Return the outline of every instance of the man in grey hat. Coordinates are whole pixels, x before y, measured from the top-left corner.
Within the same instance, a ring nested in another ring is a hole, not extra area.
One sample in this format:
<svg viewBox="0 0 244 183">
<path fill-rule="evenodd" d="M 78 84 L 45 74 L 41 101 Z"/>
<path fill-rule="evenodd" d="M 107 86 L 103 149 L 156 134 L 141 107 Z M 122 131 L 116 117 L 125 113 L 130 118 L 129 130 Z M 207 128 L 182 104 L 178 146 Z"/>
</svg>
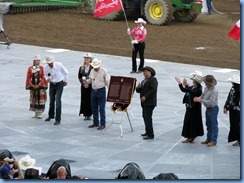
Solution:
<svg viewBox="0 0 244 183">
<path fill-rule="evenodd" d="M 140 135 L 144 137 L 143 139 L 145 140 L 154 138 L 153 123 L 152 119 L 153 111 L 157 104 L 157 94 L 158 82 L 156 78 L 155 77 L 156 73 L 154 69 L 151 67 L 147 66 L 143 68 L 142 67 L 143 74 L 145 78 L 144 79 L 141 83 L 140 82 L 136 88 L 136 92 L 139 93 L 140 93 L 140 97 L 142 110 L 142 115 L 144 120 L 145 126 L 145 133 Z"/>
<path fill-rule="evenodd" d="M 45 121 L 49 121 L 55 117 L 55 121 L 54 125 L 59 125 L 61 120 L 61 113 L 62 105 L 61 98 L 63 90 L 63 87 L 67 85 L 67 81 L 69 73 L 67 69 L 64 67 L 62 63 L 58 62 L 54 62 L 54 57 L 52 56 L 46 56 L 46 61 L 47 65 L 44 68 L 44 74 L 47 81 L 48 82 L 50 83 L 49 94 L 50 100 L 49 109 L 48 118 L 45 119 Z M 55 109 L 55 99 L 56 101 L 56 116 L 54 111 Z"/>
<path fill-rule="evenodd" d="M 217 82 L 213 75 L 205 75 L 207 76 L 203 77 L 203 80 L 206 86 L 204 90 L 204 93 L 200 96 L 202 97 L 196 97 L 194 98 L 194 102 L 202 102 L 203 104 L 206 108 L 206 117 L 207 135 L 207 139 L 204 141 L 200 143 L 204 144 L 207 144 L 207 146 L 214 146 L 217 144 L 218 132 L 218 119 L 217 121 L 219 109 L 218 104 L 218 92 L 215 87 L 217 84 Z"/>
</svg>

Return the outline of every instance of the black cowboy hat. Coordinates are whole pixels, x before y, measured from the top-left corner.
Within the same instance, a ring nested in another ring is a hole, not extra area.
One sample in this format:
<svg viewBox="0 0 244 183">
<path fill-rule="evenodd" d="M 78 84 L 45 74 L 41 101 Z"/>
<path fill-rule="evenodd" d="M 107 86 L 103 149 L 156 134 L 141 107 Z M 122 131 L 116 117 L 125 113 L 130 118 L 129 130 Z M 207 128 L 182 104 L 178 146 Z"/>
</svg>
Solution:
<svg viewBox="0 0 244 183">
<path fill-rule="evenodd" d="M 155 70 L 151 67 L 147 66 L 146 65 L 143 69 L 142 67 L 142 71 L 146 70 L 152 73 L 150 74 L 153 76 L 157 75 L 156 74 Z"/>
</svg>

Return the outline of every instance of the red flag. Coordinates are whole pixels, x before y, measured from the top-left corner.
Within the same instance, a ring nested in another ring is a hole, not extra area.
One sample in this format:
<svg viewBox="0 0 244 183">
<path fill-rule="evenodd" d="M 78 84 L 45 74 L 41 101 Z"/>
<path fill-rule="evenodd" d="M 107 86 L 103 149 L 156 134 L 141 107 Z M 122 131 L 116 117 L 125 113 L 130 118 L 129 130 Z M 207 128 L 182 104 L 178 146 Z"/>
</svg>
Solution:
<svg viewBox="0 0 244 183">
<path fill-rule="evenodd" d="M 106 15 L 115 11 L 122 10 L 121 0 L 97 0 L 96 5 L 96 6 L 94 14 L 94 18 L 96 18 Z"/>
<path fill-rule="evenodd" d="M 230 37 L 236 40 L 239 40 L 240 38 L 240 20 L 238 20 L 236 24 L 234 26 L 229 32 L 228 34 L 229 36 Z"/>
</svg>

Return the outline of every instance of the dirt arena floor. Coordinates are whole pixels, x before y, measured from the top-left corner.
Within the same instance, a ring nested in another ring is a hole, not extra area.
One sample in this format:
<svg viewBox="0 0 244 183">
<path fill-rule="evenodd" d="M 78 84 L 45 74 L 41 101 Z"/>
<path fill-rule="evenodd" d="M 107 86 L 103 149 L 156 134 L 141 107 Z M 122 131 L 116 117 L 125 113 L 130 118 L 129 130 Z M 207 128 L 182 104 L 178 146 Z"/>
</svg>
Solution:
<svg viewBox="0 0 244 183">
<path fill-rule="evenodd" d="M 211 15 L 200 14 L 193 23 L 180 23 L 173 20 L 168 26 L 158 26 L 146 25 L 148 32 L 146 43 L 145 58 L 156 59 L 167 61 L 209 66 L 213 66 L 227 68 L 240 69 L 240 41 L 236 41 L 228 37 L 228 32 L 240 17 L 240 1 L 236 0 L 213 0 L 214 8 L 217 10 Z M 127 28 L 125 21 L 104 21 L 93 19 L 93 15 L 89 13 L 85 13 L 85 10 L 79 10 L 60 10 L 45 12 L 39 12 L 4 16 L 4 26 L 6 31 L 9 35 L 12 42 L 17 43 L 68 49 L 90 52 L 100 53 L 124 56 L 131 56 L 131 48 L 130 39 L 126 32 Z M 129 21 L 130 28 L 136 26 L 132 17 Z"/>
</svg>

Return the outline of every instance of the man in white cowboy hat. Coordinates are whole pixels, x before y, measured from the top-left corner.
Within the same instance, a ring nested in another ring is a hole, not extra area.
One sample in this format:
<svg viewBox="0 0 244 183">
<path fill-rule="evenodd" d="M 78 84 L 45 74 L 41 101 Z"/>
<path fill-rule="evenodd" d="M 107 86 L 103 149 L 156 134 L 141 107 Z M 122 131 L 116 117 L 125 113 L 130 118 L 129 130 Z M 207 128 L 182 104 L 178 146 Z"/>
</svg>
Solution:
<svg viewBox="0 0 244 183">
<path fill-rule="evenodd" d="M 235 146 L 240 146 L 240 76 L 236 75 L 232 75 L 228 80 L 229 81 L 232 83 L 232 86 L 230 90 L 226 101 L 224 107 L 224 111 L 223 109 L 224 114 L 228 114 L 228 110 L 229 112 L 230 129 L 228 137 L 228 142 L 232 142 L 235 141 L 237 142 L 232 145 Z"/>
<path fill-rule="evenodd" d="M 218 92 L 216 88 L 215 87 L 217 84 L 217 82 L 213 75 L 205 75 L 207 76 L 203 77 L 203 80 L 206 86 L 204 90 L 204 93 L 200 96 L 202 97 L 196 97 L 194 98 L 194 102 L 202 102 L 203 104 L 206 108 L 206 117 L 207 135 L 207 139 L 204 141 L 200 143 L 204 144 L 207 144 L 207 146 L 214 146 L 217 144 L 218 132 L 218 114 L 219 110 L 218 103 Z"/>
<path fill-rule="evenodd" d="M 106 115 L 105 111 L 106 101 L 106 85 L 107 87 L 109 86 L 110 78 L 109 73 L 108 75 L 107 70 L 101 67 L 101 60 L 96 59 L 95 57 L 92 61 L 91 65 L 93 68 L 90 73 L 89 78 L 87 81 L 88 83 L 92 83 L 91 102 L 92 106 L 93 120 L 93 124 L 88 127 L 91 128 L 97 127 L 97 130 L 101 130 L 105 128 L 106 126 Z M 100 115 L 100 121 L 99 118 L 99 113 Z"/>
<path fill-rule="evenodd" d="M 45 77 L 48 83 L 49 81 L 50 85 L 49 94 L 50 100 L 49 109 L 48 118 L 45 119 L 45 121 L 49 121 L 55 117 L 55 121 L 54 125 L 59 125 L 61 121 L 61 113 L 62 105 L 61 100 L 63 89 L 63 87 L 67 85 L 68 76 L 69 74 L 68 70 L 64 67 L 62 63 L 54 61 L 54 56 L 46 56 L 46 60 L 45 60 L 47 64 L 44 68 Z M 56 116 L 54 111 L 55 109 L 55 99 L 56 101 Z"/>
<path fill-rule="evenodd" d="M 134 29 L 130 31 L 130 28 L 128 28 L 127 33 L 130 35 L 134 35 L 135 37 L 135 39 L 130 42 L 133 44 L 132 55 L 132 69 L 131 73 L 142 72 L 142 68 L 144 67 L 144 56 L 145 44 L 145 40 L 147 35 L 147 31 L 144 26 L 147 23 L 141 18 L 137 18 L 139 19 L 134 22 L 138 25 Z M 139 51 L 140 59 L 140 64 L 138 70 L 137 69 L 137 64 L 136 62 L 137 54 Z"/>
</svg>

